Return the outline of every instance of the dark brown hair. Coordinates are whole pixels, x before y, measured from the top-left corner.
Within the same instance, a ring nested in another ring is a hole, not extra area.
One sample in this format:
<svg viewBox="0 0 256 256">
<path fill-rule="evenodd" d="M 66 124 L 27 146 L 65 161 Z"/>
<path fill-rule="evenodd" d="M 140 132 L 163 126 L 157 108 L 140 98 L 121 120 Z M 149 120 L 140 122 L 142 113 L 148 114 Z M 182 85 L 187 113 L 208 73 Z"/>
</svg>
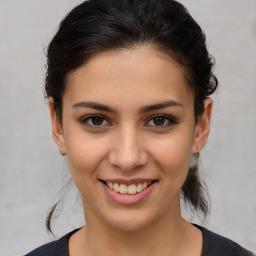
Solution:
<svg viewBox="0 0 256 256">
<path fill-rule="evenodd" d="M 149 44 L 161 51 L 168 54 L 178 62 L 185 67 L 188 83 L 194 95 L 194 105 L 195 121 L 203 113 L 204 109 L 203 101 L 216 90 L 218 83 L 217 79 L 213 73 L 214 60 L 207 50 L 205 36 L 200 27 L 190 15 L 186 8 L 178 2 L 173 0 L 90 0 L 84 2 L 73 9 L 62 21 L 57 32 L 50 43 L 48 48 L 47 57 L 47 70 L 45 84 L 45 94 L 47 98 L 53 97 L 56 112 L 61 124 L 62 122 L 62 96 L 65 89 L 65 83 L 68 73 L 83 65 L 86 61 L 97 53 L 104 51 L 123 48 L 130 48 L 138 46 L 136 45 Z M 204 188 L 199 178 L 197 162 L 190 169 L 186 180 L 182 188 L 182 192 L 185 202 L 189 202 L 192 206 L 206 217 L 208 212 L 208 205 Z M 47 220 L 47 229 L 51 231 L 50 225 L 52 217 L 57 204 L 51 208 Z"/>
</svg>

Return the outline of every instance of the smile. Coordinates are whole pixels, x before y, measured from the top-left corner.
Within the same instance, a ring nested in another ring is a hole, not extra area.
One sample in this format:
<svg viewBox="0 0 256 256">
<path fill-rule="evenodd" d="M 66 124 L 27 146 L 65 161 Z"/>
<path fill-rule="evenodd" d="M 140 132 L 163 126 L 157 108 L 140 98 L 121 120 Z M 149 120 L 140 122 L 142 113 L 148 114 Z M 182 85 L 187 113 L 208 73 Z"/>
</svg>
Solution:
<svg viewBox="0 0 256 256">
<path fill-rule="evenodd" d="M 143 180 L 139 179 L 141 180 L 128 181 L 120 180 L 113 180 L 109 181 L 99 180 L 103 185 L 105 191 L 109 197 L 117 203 L 127 205 L 139 203 L 141 201 L 147 198 L 151 193 L 151 192 L 155 186 L 158 182 L 158 180 L 147 180 L 143 179 Z"/>
<path fill-rule="evenodd" d="M 128 186 L 125 184 L 121 184 L 109 182 L 106 183 L 109 188 L 116 192 L 123 194 L 128 194 L 133 195 L 142 191 L 148 187 L 153 182 L 149 181 L 151 182 L 147 182 L 136 184 L 132 184 Z"/>
</svg>

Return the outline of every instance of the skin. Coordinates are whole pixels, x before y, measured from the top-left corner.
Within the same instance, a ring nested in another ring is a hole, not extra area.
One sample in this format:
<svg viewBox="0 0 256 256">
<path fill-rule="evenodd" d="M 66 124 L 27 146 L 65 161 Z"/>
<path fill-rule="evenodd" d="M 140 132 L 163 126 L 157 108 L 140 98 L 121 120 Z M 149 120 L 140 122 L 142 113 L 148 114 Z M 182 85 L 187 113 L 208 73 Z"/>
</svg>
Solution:
<svg viewBox="0 0 256 256">
<path fill-rule="evenodd" d="M 191 156 L 204 147 L 209 133 L 212 104 L 212 99 L 204 100 L 205 111 L 199 118 L 196 125 L 194 115 L 194 94 L 188 86 L 183 68 L 169 56 L 152 48 L 149 44 L 131 49 L 114 50 L 97 54 L 78 69 L 69 74 L 65 91 L 63 97 L 63 122 L 61 126 L 54 109 L 53 99 L 48 100 L 51 115 L 53 136 L 57 144 L 67 155 L 73 179 L 82 196 L 86 221 L 86 226 L 81 229 L 70 238 L 69 245 L 70 255 L 101 255 L 104 250 L 104 256 L 113 255 L 148 255 L 201 255 L 203 241 L 201 231 L 183 219 L 180 212 L 180 190 L 187 176 Z M 135 178 L 145 178 L 157 180 L 152 192 L 141 202 L 131 205 L 122 205 L 115 202 L 107 195 L 99 179 L 104 180 L 118 178 L 127 180 Z M 82 102 L 94 102 L 104 105 L 114 111 L 99 110 L 80 104 Z M 145 110 L 145 107 L 170 101 L 177 103 L 158 109 Z M 87 117 L 93 114 L 101 115 L 105 118 L 98 119 L 98 123 Z M 154 115 L 165 115 L 171 119 L 160 117 L 160 125 Z"/>
</svg>

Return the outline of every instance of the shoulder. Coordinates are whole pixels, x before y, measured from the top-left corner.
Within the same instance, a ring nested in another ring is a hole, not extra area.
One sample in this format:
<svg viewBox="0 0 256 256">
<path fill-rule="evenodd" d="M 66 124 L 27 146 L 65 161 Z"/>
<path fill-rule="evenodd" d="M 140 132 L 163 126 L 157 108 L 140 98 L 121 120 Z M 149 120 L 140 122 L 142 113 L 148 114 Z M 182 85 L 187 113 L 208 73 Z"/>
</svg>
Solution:
<svg viewBox="0 0 256 256">
<path fill-rule="evenodd" d="M 205 228 L 195 225 L 197 227 L 202 231 L 204 240 L 203 243 L 203 251 L 202 256 L 253 256 L 253 253 L 247 250 L 239 245 L 233 241 L 210 231 Z"/>
<path fill-rule="evenodd" d="M 61 255 L 63 256 L 67 256 L 69 255 L 68 250 L 68 245 L 69 239 L 73 233 L 74 233 L 79 230 L 77 229 L 76 229 L 57 240 L 46 244 L 41 246 L 27 254 L 24 256 L 57 256 Z"/>
</svg>

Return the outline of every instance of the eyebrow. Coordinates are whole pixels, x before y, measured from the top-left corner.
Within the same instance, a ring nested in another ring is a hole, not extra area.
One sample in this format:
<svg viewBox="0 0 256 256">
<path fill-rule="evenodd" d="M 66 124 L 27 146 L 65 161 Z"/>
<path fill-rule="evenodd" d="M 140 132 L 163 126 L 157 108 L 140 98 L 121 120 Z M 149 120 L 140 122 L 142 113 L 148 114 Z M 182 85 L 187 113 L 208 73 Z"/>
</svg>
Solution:
<svg viewBox="0 0 256 256">
<path fill-rule="evenodd" d="M 168 101 L 151 105 L 145 106 L 141 108 L 140 107 L 139 113 L 141 114 L 149 112 L 155 110 L 157 110 L 169 107 L 185 107 L 181 103 L 171 100 L 169 101 Z M 71 107 L 76 108 L 82 107 L 86 108 L 90 108 L 103 111 L 114 113 L 117 113 L 114 109 L 110 107 L 100 103 L 94 102 L 80 102 L 75 104 Z"/>
<path fill-rule="evenodd" d="M 116 111 L 110 107 L 107 106 L 103 104 L 95 102 L 80 102 L 75 104 L 71 107 L 75 108 L 82 107 L 86 108 L 90 108 L 103 111 L 114 113 L 116 113 Z"/>
<path fill-rule="evenodd" d="M 157 110 L 169 107 L 183 107 L 181 108 L 185 107 L 181 103 L 171 100 L 169 101 L 168 101 L 156 104 L 145 106 L 140 109 L 139 113 L 144 113 L 149 112 L 155 110 Z"/>
</svg>

